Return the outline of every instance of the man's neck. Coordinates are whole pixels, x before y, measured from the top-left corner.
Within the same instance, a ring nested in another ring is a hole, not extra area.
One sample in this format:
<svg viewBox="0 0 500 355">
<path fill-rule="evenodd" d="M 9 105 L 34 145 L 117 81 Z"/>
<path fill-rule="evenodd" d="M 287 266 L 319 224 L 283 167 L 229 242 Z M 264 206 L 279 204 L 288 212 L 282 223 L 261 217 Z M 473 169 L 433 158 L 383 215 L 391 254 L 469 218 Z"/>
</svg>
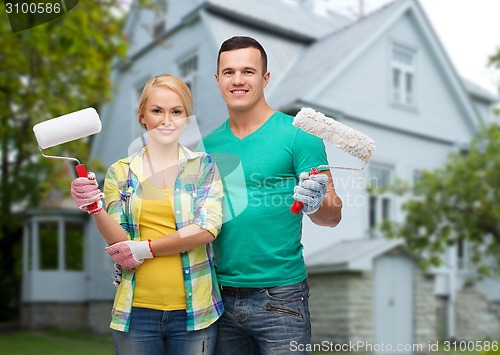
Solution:
<svg viewBox="0 0 500 355">
<path fill-rule="evenodd" d="M 260 107 L 256 107 L 250 110 L 244 111 L 236 111 L 228 109 L 230 120 L 230 127 L 233 134 L 240 138 L 244 138 L 254 132 L 262 126 L 272 115 L 275 111 L 267 105 Z"/>
</svg>

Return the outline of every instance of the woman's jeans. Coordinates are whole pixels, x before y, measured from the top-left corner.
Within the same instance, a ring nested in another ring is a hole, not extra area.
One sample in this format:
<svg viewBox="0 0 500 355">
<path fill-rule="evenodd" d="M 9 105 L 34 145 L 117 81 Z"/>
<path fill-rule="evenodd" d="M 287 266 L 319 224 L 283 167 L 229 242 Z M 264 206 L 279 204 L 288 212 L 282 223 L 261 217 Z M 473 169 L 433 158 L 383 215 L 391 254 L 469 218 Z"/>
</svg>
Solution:
<svg viewBox="0 0 500 355">
<path fill-rule="evenodd" d="M 212 355 L 214 349 L 217 333 L 217 322 L 205 329 L 194 331 L 187 331 L 186 326 L 186 310 L 170 311 L 163 311 L 133 307 L 131 312 L 130 327 L 128 332 L 124 332 L 113 330 L 113 341 L 116 355 L 176 355 L 180 354 L 193 355 Z"/>
<path fill-rule="evenodd" d="M 232 292 L 222 289 L 223 300 L 225 311 L 218 322 L 218 334 L 216 348 L 216 355 L 243 355 L 258 354 L 265 355 L 300 354 L 308 354 L 308 352 L 295 351 L 299 345 L 302 349 L 311 342 L 311 334 L 310 315 L 308 306 L 309 288 L 307 279 L 300 283 L 288 286 L 265 288 L 259 288 L 249 292 Z"/>
</svg>

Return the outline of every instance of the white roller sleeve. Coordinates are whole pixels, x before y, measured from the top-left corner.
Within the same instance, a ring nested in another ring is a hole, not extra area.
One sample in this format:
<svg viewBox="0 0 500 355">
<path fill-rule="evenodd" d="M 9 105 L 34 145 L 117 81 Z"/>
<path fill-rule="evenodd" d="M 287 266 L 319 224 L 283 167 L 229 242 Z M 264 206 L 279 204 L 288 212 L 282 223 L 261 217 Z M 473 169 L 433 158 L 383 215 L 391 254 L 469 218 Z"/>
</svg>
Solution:
<svg viewBox="0 0 500 355">
<path fill-rule="evenodd" d="M 68 114 L 43 122 L 36 124 L 33 128 L 34 133 L 40 148 L 44 149 L 64 143 L 92 135 L 101 132 L 101 122 L 98 114 L 95 109 L 90 107 L 85 109 Z"/>
<path fill-rule="evenodd" d="M 358 131 L 336 121 L 333 118 L 327 117 L 325 115 L 310 108 L 302 108 L 297 114 L 294 119 L 293 125 L 311 134 L 328 141 L 347 153 L 358 158 L 366 163 L 372 155 L 375 147 L 374 141 L 366 135 Z"/>
</svg>

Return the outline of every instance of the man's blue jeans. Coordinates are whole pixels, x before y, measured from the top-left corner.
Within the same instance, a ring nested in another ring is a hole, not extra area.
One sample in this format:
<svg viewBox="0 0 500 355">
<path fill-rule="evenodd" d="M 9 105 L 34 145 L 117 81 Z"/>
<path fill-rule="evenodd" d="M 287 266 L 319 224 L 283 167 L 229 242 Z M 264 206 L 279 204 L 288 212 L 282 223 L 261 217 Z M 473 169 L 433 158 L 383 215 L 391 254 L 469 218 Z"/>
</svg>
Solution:
<svg viewBox="0 0 500 355">
<path fill-rule="evenodd" d="M 222 295 L 225 311 L 218 323 L 218 333 L 215 353 L 219 355 L 244 355 L 257 354 L 266 355 L 299 354 L 291 349 L 297 349 L 290 344 L 310 344 L 311 336 L 310 315 L 308 306 L 309 288 L 307 279 L 300 283 L 287 286 L 257 289 L 251 292 L 233 293 L 223 291 Z"/>
<path fill-rule="evenodd" d="M 133 307 L 131 314 L 130 327 L 129 332 L 122 332 L 113 330 L 113 339 L 116 355 L 162 355 L 167 354 L 212 355 L 215 344 L 217 332 L 217 322 L 205 329 L 194 331 L 187 331 L 186 326 L 186 310 L 172 311 L 163 311 Z"/>
</svg>

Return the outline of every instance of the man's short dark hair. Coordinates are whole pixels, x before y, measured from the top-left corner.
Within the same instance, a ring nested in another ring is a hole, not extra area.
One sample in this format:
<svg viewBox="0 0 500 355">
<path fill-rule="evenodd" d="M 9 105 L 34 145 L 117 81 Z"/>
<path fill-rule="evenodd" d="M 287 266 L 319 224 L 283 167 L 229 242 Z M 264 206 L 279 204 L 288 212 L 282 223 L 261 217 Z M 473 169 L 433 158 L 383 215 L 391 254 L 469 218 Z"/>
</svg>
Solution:
<svg viewBox="0 0 500 355">
<path fill-rule="evenodd" d="M 230 51 L 240 49 L 251 48 L 255 48 L 259 50 L 261 54 L 262 62 L 263 73 L 267 73 L 267 55 L 263 47 L 258 41 L 253 38 L 245 36 L 235 36 L 230 38 L 223 42 L 221 46 L 218 54 L 217 63 L 217 74 L 219 70 L 220 57 L 222 52 Z"/>
</svg>

